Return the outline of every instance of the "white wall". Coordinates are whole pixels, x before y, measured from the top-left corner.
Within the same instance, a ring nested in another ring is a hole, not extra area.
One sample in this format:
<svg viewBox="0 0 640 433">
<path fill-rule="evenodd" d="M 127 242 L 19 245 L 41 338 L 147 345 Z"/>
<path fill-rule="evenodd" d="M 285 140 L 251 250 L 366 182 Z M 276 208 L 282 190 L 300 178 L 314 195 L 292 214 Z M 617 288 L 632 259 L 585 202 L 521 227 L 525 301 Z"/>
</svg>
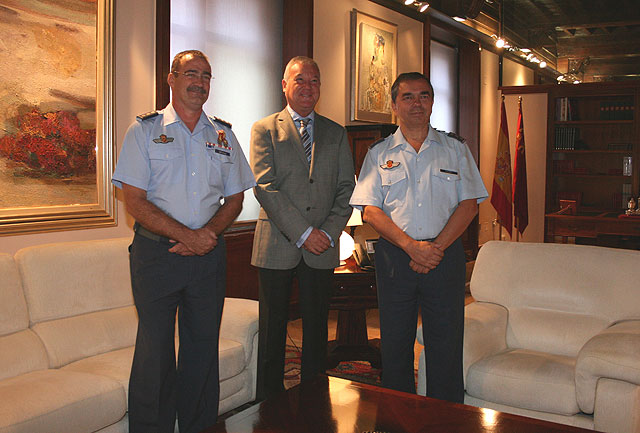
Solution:
<svg viewBox="0 0 640 433">
<path fill-rule="evenodd" d="M 155 80 L 155 0 L 137 0 L 126 4 L 117 1 L 115 16 L 116 35 L 115 40 L 115 89 L 114 138 L 116 141 L 118 154 L 126 130 L 137 114 L 148 112 L 154 108 Z M 132 235 L 131 227 L 133 223 L 125 212 L 121 196 L 117 193 L 118 201 L 118 227 L 83 230 L 76 230 L 48 233 L 0 237 L 0 252 L 12 254 L 19 249 L 28 246 L 54 242 L 113 238 Z"/>
<path fill-rule="evenodd" d="M 320 67 L 322 83 L 320 100 L 317 107 L 318 112 L 343 125 L 360 123 L 350 121 L 350 69 L 351 59 L 350 36 L 350 11 L 355 8 L 359 11 L 398 25 L 398 74 L 413 71 L 422 72 L 422 23 L 402 15 L 366 0 L 314 0 L 314 44 L 313 48 L 314 58 Z"/>
<path fill-rule="evenodd" d="M 544 214 L 546 167 L 546 148 L 547 94 L 523 94 L 522 110 L 523 110 L 528 192 L 529 224 L 520 240 L 531 242 L 544 242 Z M 484 49 L 481 56 L 481 100 L 480 123 L 480 173 L 490 194 L 492 190 L 500 117 L 500 107 L 501 93 L 498 89 L 498 56 Z M 493 239 L 499 239 L 499 228 L 492 223 L 496 218 L 496 212 L 488 199 L 480 204 L 479 217 L 480 228 L 479 239 L 480 244 Z M 505 95 L 505 104 L 509 134 L 510 151 L 513 171 L 514 164 L 518 113 L 518 95 Z M 502 82 L 521 85 L 532 84 L 533 74 L 531 70 L 512 61 L 505 61 L 509 66 L 504 69 Z M 507 231 L 503 229 L 502 239 L 510 239 Z M 517 236 L 513 228 L 513 239 Z"/>
</svg>

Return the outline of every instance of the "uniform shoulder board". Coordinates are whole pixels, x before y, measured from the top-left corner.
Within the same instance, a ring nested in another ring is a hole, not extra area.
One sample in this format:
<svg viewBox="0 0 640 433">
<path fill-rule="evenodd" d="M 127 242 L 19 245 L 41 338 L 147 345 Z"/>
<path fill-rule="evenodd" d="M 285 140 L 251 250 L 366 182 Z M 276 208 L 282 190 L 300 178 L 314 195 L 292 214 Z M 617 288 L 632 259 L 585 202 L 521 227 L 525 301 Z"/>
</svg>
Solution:
<svg viewBox="0 0 640 433">
<path fill-rule="evenodd" d="M 382 138 L 372 143 L 369 147 L 370 149 L 374 147 L 380 143 L 386 140 L 386 136 L 385 138 Z"/>
<path fill-rule="evenodd" d="M 160 114 L 159 113 L 158 111 L 153 111 L 138 115 L 135 117 L 140 121 L 142 121 L 150 119 L 155 117 Z"/>
<path fill-rule="evenodd" d="M 214 116 L 214 120 L 217 122 L 222 124 L 230 128 L 232 128 L 232 124 L 229 122 L 222 119 L 218 117 Z"/>
<path fill-rule="evenodd" d="M 466 141 L 466 139 L 452 132 L 450 132 L 446 134 L 448 135 L 446 136 L 451 137 L 463 143 L 467 142 Z"/>
</svg>

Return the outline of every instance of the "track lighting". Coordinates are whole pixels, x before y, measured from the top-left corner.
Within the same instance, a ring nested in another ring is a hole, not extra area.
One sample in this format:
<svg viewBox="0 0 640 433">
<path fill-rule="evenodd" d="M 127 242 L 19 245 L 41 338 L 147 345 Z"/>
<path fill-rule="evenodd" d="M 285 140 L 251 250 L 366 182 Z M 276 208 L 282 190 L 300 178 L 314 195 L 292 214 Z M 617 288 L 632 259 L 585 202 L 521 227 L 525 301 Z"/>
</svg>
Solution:
<svg viewBox="0 0 640 433">
<path fill-rule="evenodd" d="M 428 2 L 424 1 L 409 0 L 405 0 L 404 4 L 408 6 L 415 6 L 418 10 L 419 12 L 423 13 L 428 9 L 430 5 Z"/>
</svg>

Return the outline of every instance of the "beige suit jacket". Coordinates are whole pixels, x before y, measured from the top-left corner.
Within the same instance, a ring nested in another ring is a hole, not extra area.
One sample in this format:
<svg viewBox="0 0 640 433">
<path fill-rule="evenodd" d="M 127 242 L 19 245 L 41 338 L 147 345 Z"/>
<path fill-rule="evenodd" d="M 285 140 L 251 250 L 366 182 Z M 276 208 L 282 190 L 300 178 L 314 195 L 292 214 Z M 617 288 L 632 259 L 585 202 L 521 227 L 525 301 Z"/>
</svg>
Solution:
<svg viewBox="0 0 640 433">
<path fill-rule="evenodd" d="M 349 202 L 355 184 L 353 162 L 345 129 L 336 123 L 316 113 L 314 123 L 314 143 L 310 168 L 305 155 L 299 134 L 289 113 L 286 109 L 256 122 L 252 127 L 251 138 L 250 164 L 257 182 L 254 193 L 261 206 L 254 239 L 251 263 L 255 266 L 270 269 L 290 269 L 298 265 L 302 256 L 308 266 L 319 269 L 329 269 L 338 266 L 339 238 L 352 212 Z M 315 255 L 295 245 L 309 226 L 323 230 L 331 236 L 336 245 L 319 255 Z"/>
</svg>

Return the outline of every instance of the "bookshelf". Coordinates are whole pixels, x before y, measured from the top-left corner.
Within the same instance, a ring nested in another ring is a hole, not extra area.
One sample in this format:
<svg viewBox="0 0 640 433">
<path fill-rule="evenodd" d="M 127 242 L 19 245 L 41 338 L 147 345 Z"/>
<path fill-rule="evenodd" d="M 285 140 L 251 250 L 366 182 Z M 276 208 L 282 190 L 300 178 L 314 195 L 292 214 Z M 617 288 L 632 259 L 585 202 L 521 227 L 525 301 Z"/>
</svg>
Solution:
<svg viewBox="0 0 640 433">
<path fill-rule="evenodd" d="M 569 241 L 618 247 L 640 248 L 640 218 L 631 221 L 619 217 L 626 209 L 629 198 L 638 196 L 640 192 L 640 117 L 637 112 L 640 101 L 640 82 L 631 81 L 614 83 L 590 83 L 575 85 L 559 85 L 548 88 L 547 174 L 545 196 L 545 210 L 546 242 Z"/>
</svg>

